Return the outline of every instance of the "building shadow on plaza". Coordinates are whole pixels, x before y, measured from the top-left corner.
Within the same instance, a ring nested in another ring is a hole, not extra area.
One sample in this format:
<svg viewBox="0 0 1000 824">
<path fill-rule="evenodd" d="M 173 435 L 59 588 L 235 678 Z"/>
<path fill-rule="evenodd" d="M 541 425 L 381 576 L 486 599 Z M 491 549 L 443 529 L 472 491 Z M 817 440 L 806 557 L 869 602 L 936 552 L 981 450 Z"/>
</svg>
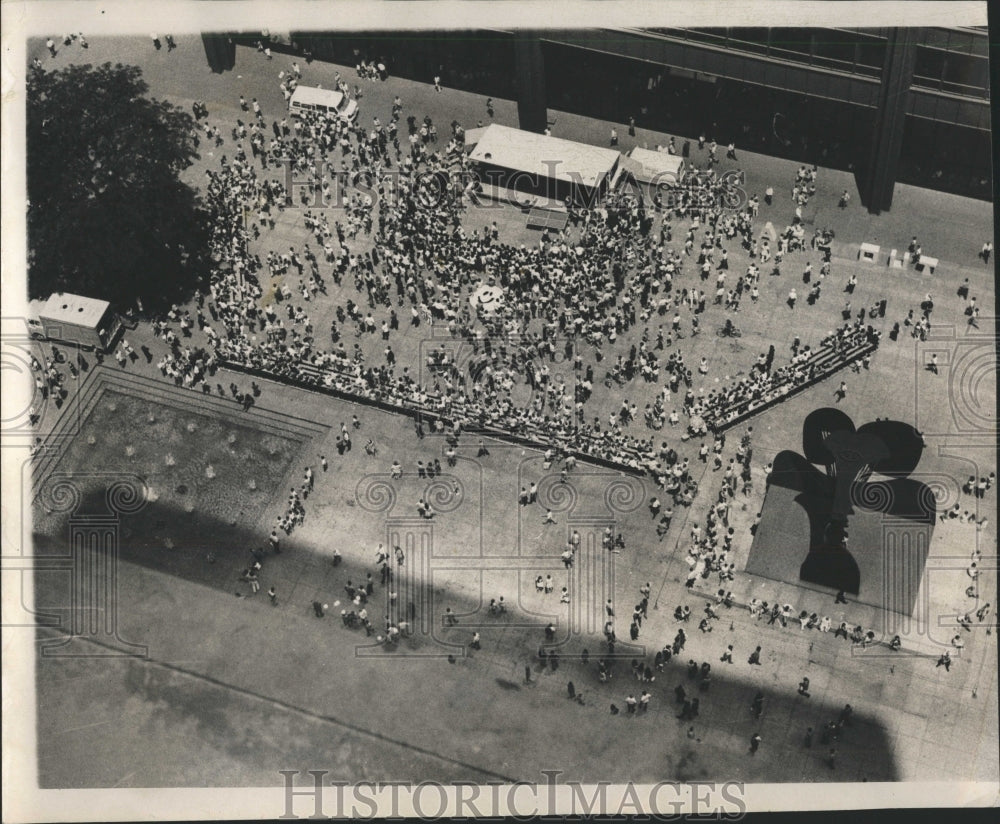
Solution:
<svg viewBox="0 0 1000 824">
<path fill-rule="evenodd" d="M 354 653 L 360 666 L 387 667 L 391 658 L 407 658 L 407 674 L 437 672 L 454 664 L 445 677 L 487 676 L 477 685 L 483 703 L 555 682 L 553 708 L 575 724 L 598 724 L 597 738 L 632 720 L 622 699 L 648 688 L 654 698 L 645 729 L 664 740 L 664 754 L 655 776 L 678 781 L 703 780 L 797 781 L 898 780 L 898 773 L 887 728 L 877 719 L 858 712 L 835 743 L 821 743 L 822 726 L 836 719 L 845 702 L 818 694 L 814 697 L 798 695 L 793 684 L 776 690 L 769 675 L 729 676 L 729 666 L 712 657 L 712 678 L 707 689 L 688 673 L 689 658 L 682 650 L 648 684 L 633 677 L 633 659 L 652 666 L 654 652 L 671 639 L 642 636 L 636 644 L 619 643 L 609 661 L 612 679 L 602 684 L 597 677 L 597 659 L 608 654 L 601 636 L 575 634 L 564 620 L 554 619 L 556 637 L 546 643 L 547 616 L 514 605 L 503 616 L 490 612 L 485 592 L 478 600 L 433 587 L 431 580 L 403 582 L 406 572 L 392 582 L 395 590 L 408 593 L 390 605 L 376 567 L 365 568 L 346 558 L 335 566 L 329 556 L 298 547 L 264 557 L 260 591 L 248 608 L 267 609 L 266 589 L 275 581 L 284 597 L 286 620 L 299 623 L 303 642 L 329 646 L 330 622 L 341 623 L 340 609 L 349 602 L 343 585 L 349 580 L 359 584 L 371 572 L 376 589 L 366 605 L 376 627 L 369 636 L 362 627 L 334 627 L 355 637 Z M 38 623 L 66 633 L 73 626 L 85 645 L 95 642 L 102 654 L 144 655 L 128 642 L 128 623 L 170 621 L 168 602 L 146 603 L 117 588 L 117 564 L 132 564 L 213 589 L 227 598 L 250 597 L 250 587 L 239 575 L 253 559 L 250 550 L 262 544 L 260 532 L 246 524 L 222 523 L 205 514 L 182 511 L 156 500 L 121 518 L 111 540 L 81 539 L 78 522 L 90 523 L 91 536 L 112 534 L 99 516 L 107 511 L 105 495 L 95 488 L 82 497 L 75 512 L 65 514 L 66 529 L 35 535 L 35 604 Z M 378 643 L 386 614 L 396 609 L 395 616 L 412 627 L 394 646 Z M 702 705 L 696 720 L 678 718 L 684 705 L 675 699 L 678 684 Z M 559 780 L 597 781 L 604 778 L 595 758 Z M 170 524 L 171 547 L 155 544 L 144 525 Z M 39 740 L 40 758 L 58 758 L 58 740 Z M 585 708 L 568 699 L 565 682 L 572 681 L 585 696 Z M 748 753 L 750 736 L 757 732 L 766 743 L 752 760 Z M 46 655 L 60 655 L 58 647 L 38 657 L 38 682 L 45 683 Z M 764 711 L 758 720 L 750 709 L 756 691 L 764 693 Z M 521 601 L 530 602 L 531 576 L 520 575 Z M 837 769 L 828 768 L 826 758 L 830 745 L 838 749 Z M 468 646 L 473 631 L 481 633 L 482 650 Z M 107 615 L 121 616 L 123 629 L 107 626 Z M 445 617 L 446 604 L 458 618 L 458 626 L 449 626 Z M 708 744 L 685 736 L 693 724 Z M 148 700 L 181 700 L 178 696 L 139 695 Z M 115 604 L 101 603 L 105 592 L 118 592 Z M 816 731 L 810 749 L 803 744 L 808 727 Z M 316 603 L 329 605 L 321 621 L 314 611 Z M 514 775 L 526 781 L 542 781 L 538 775 Z M 612 702 L 620 708 L 617 717 L 608 715 Z M 377 730 L 378 715 L 364 722 Z M 135 690 L 145 690 L 143 679 L 135 679 Z M 840 643 L 829 635 L 816 643 Z M 70 535 L 70 519 L 77 521 L 76 533 Z M 547 659 L 541 663 L 538 647 L 544 647 Z M 481 768 L 495 767 L 486 755 Z M 747 671 L 738 660 L 734 671 Z M 51 631 L 39 635 L 51 641 Z"/>
</svg>

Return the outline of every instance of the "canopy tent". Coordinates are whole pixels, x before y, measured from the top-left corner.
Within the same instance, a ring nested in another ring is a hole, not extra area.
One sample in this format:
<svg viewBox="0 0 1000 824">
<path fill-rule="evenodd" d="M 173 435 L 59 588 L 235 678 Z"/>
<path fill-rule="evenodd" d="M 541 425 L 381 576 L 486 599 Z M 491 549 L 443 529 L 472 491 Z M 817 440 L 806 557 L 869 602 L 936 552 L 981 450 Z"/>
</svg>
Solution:
<svg viewBox="0 0 1000 824">
<path fill-rule="evenodd" d="M 471 152 L 479 142 L 486 131 L 488 127 L 479 127 L 465 130 L 465 140 L 464 144 L 466 150 Z"/>
<path fill-rule="evenodd" d="M 637 181 L 644 183 L 652 183 L 656 185 L 676 185 L 680 183 L 684 170 L 685 164 L 683 159 L 676 155 L 672 155 L 664 151 L 634 147 L 623 161 L 625 170 L 631 172 Z"/>
<path fill-rule="evenodd" d="M 470 156 L 484 170 L 483 182 L 501 186 L 559 201 L 567 197 L 588 202 L 606 191 L 621 158 L 619 151 L 520 130 L 492 123 L 481 134 Z"/>
</svg>

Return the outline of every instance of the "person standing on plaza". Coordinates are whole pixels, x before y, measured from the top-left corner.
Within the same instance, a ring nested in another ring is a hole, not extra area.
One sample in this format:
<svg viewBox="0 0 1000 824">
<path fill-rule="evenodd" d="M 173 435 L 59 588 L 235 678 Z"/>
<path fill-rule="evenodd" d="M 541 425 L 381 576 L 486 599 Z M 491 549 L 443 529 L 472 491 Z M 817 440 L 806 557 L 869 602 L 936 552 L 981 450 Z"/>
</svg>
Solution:
<svg viewBox="0 0 1000 824">
<path fill-rule="evenodd" d="M 756 753 L 762 740 L 762 738 L 759 733 L 754 733 L 750 739 L 750 752 L 752 755 Z"/>
</svg>

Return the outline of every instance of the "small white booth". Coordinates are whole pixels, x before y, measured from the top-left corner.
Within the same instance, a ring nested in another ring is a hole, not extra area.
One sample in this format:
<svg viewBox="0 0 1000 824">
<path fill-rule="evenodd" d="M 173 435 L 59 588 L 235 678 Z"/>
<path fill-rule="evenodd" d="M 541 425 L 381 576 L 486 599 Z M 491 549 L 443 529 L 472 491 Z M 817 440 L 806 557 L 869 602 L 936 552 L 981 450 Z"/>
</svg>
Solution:
<svg viewBox="0 0 1000 824">
<path fill-rule="evenodd" d="M 31 301 L 29 305 L 30 311 L 28 322 L 31 337 L 35 339 L 57 341 L 105 351 L 113 344 L 122 326 L 120 318 L 107 301 L 66 293 L 54 293 L 45 301 Z"/>
</svg>

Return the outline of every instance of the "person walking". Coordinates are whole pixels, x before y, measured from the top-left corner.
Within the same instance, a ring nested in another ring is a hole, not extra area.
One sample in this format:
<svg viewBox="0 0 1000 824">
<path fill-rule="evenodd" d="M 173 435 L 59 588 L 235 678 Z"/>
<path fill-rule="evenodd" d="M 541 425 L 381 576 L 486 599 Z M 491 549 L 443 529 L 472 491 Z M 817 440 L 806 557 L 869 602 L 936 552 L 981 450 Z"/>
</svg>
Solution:
<svg viewBox="0 0 1000 824">
<path fill-rule="evenodd" d="M 758 645 L 748 658 L 748 664 L 753 665 L 761 665 L 760 657 L 761 651 L 761 647 Z"/>
<path fill-rule="evenodd" d="M 754 754 L 758 751 L 762 738 L 759 733 L 754 733 L 750 739 L 750 754 Z"/>
</svg>

